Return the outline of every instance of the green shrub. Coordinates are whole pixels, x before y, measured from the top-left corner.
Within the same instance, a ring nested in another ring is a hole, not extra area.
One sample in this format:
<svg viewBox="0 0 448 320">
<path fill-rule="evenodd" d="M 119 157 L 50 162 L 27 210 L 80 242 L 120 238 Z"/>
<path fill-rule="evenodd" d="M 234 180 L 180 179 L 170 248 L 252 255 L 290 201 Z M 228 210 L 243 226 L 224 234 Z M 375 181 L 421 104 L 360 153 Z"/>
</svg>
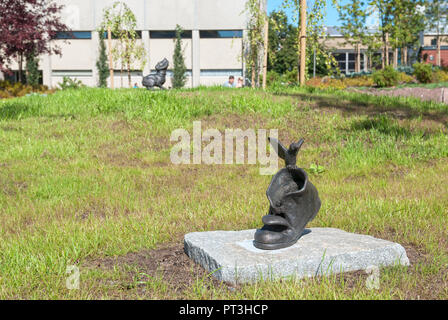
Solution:
<svg viewBox="0 0 448 320">
<path fill-rule="evenodd" d="M 280 83 L 281 82 L 281 78 L 282 76 L 276 72 L 272 70 L 267 72 L 267 85 L 269 86 Z"/>
<path fill-rule="evenodd" d="M 65 76 L 63 79 L 62 83 L 59 83 L 58 86 L 59 86 L 61 90 L 70 89 L 78 89 L 86 86 L 79 80 L 75 78 L 75 79 L 70 78 Z"/>
<path fill-rule="evenodd" d="M 270 86 L 278 85 L 283 86 L 288 86 L 297 84 L 297 77 L 298 73 L 296 68 L 290 71 L 286 71 L 284 74 L 280 74 L 272 70 L 267 72 L 267 85 Z M 262 81 L 262 76 L 260 76 L 260 84 Z"/>
<path fill-rule="evenodd" d="M 418 62 L 413 65 L 414 71 L 414 75 L 420 83 L 428 83 L 432 82 L 433 78 L 432 64 L 421 63 L 418 63 Z"/>
<path fill-rule="evenodd" d="M 448 71 L 443 71 L 443 69 L 439 70 L 437 70 L 433 75 L 433 81 L 436 82 L 448 82 Z"/>
<path fill-rule="evenodd" d="M 19 97 L 29 94 L 33 93 L 46 94 L 54 92 L 54 90 L 50 90 L 47 86 L 43 85 L 36 85 L 34 86 L 23 84 L 19 82 L 15 83 L 11 83 L 8 81 L 0 81 L 0 99 Z"/>
<path fill-rule="evenodd" d="M 414 68 L 410 66 L 398 66 L 397 69 L 397 71 L 404 73 L 408 75 L 412 75 L 414 72 Z"/>
<path fill-rule="evenodd" d="M 282 76 L 282 80 L 286 82 L 288 85 L 292 85 L 297 83 L 298 72 L 297 68 L 293 68 L 292 70 L 288 71 Z"/>
<path fill-rule="evenodd" d="M 363 76 L 361 76 L 349 78 L 345 78 L 344 81 L 347 87 L 370 87 L 374 86 L 374 82 L 371 76 L 365 75 Z"/>
<path fill-rule="evenodd" d="M 404 72 L 400 72 L 399 75 L 398 80 L 400 84 L 403 84 L 414 83 L 415 81 L 414 77 Z"/>
<path fill-rule="evenodd" d="M 372 77 L 375 84 L 379 87 L 387 87 L 394 86 L 398 84 L 399 76 L 399 72 L 395 70 L 392 66 L 388 66 L 381 70 L 377 71 L 373 73 Z"/>
</svg>

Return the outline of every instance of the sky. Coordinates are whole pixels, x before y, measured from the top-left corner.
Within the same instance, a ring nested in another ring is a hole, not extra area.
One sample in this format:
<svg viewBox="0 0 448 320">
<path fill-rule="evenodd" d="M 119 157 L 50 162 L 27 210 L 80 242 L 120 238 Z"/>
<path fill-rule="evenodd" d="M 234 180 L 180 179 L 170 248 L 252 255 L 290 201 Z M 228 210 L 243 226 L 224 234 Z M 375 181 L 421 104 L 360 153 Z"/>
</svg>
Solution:
<svg viewBox="0 0 448 320">
<path fill-rule="evenodd" d="M 341 24 L 338 20 L 338 14 L 336 8 L 332 5 L 332 1 L 331 0 L 327 0 L 327 13 L 325 21 L 325 25 L 328 26 L 337 26 Z M 268 4 L 268 12 L 275 10 L 281 9 L 282 7 L 283 0 L 267 0 Z M 286 12 L 289 16 L 291 13 L 286 11 Z M 343 4 L 346 1 L 342 1 Z M 310 1 L 308 1 L 309 5 Z"/>
</svg>

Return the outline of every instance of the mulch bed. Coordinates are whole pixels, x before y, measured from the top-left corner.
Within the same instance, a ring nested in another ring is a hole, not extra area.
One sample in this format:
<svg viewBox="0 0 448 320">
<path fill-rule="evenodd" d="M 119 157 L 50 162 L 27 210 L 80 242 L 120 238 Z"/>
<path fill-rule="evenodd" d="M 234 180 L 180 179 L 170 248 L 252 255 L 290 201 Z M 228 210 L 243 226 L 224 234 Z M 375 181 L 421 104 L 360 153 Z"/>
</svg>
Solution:
<svg viewBox="0 0 448 320">
<path fill-rule="evenodd" d="M 441 103 L 448 104 L 448 88 L 443 87 L 439 88 L 435 88 L 411 87 L 404 88 L 378 89 L 372 88 L 359 90 L 361 89 L 350 88 L 351 91 L 370 94 L 378 96 L 384 95 L 389 96 L 394 96 L 413 97 L 418 98 L 424 101 L 433 101 Z"/>
</svg>

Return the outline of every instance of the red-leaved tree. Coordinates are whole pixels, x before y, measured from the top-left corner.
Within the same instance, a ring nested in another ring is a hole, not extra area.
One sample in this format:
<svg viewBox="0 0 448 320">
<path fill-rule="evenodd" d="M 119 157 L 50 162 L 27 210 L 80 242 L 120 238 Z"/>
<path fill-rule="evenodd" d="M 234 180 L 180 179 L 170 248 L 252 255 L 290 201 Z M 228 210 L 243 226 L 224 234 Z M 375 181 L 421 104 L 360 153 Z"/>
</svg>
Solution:
<svg viewBox="0 0 448 320">
<path fill-rule="evenodd" d="M 50 40 L 55 36 L 57 32 L 67 32 L 68 30 L 65 24 L 61 23 L 60 12 L 63 7 L 51 1 L 45 0 L 0 0 L 0 71 L 9 72 L 7 65 L 13 60 L 17 60 L 19 67 L 19 81 L 22 82 L 23 64 L 24 58 L 44 54 L 61 54 L 59 46 L 51 45 Z"/>
</svg>

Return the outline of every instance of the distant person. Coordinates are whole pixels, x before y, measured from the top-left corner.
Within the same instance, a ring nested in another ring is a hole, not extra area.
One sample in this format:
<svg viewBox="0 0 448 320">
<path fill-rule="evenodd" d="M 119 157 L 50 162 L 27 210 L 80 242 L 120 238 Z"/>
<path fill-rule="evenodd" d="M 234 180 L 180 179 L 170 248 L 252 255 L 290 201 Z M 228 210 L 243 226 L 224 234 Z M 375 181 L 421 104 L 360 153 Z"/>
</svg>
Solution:
<svg viewBox="0 0 448 320">
<path fill-rule="evenodd" d="M 226 87 L 231 88 L 235 87 L 234 78 L 234 77 L 232 74 L 230 77 L 229 75 L 229 79 L 226 83 L 225 82 L 223 86 Z"/>
<path fill-rule="evenodd" d="M 139 88 L 137 83 L 135 83 L 133 88 Z"/>
<path fill-rule="evenodd" d="M 239 77 L 238 80 L 236 87 L 237 88 L 243 88 L 244 86 L 243 78 L 241 77 Z"/>
</svg>

